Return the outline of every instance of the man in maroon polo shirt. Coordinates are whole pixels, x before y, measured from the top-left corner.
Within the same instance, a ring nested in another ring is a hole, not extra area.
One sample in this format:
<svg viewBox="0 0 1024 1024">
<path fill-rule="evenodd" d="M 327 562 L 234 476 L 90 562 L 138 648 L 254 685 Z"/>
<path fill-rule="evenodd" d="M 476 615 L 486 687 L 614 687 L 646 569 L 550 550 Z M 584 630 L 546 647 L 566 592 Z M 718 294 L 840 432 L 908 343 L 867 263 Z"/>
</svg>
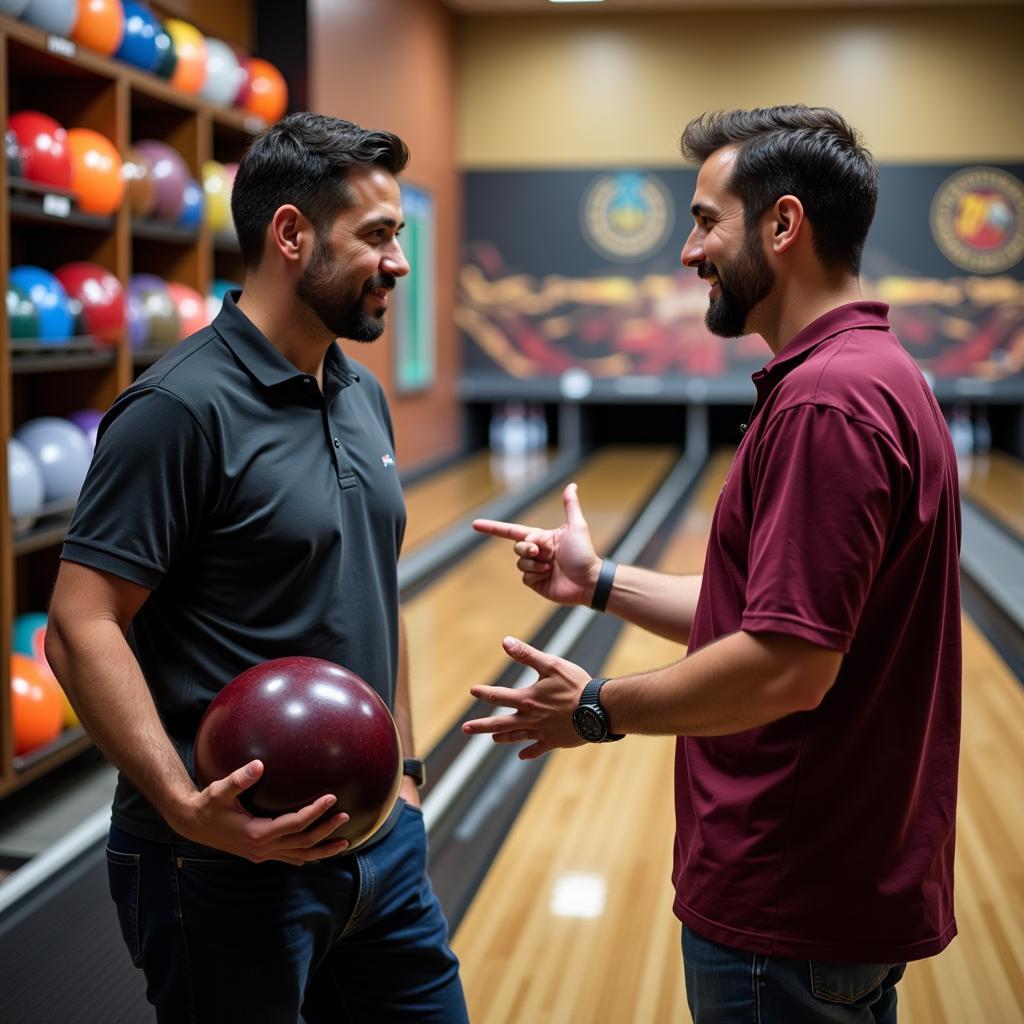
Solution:
<svg viewBox="0 0 1024 1024">
<path fill-rule="evenodd" d="M 954 937 L 953 863 L 960 711 L 959 499 L 954 451 L 940 411 L 920 371 L 889 328 L 885 304 L 863 300 L 858 279 L 861 252 L 877 201 L 877 169 L 854 130 L 833 110 L 795 106 L 704 115 L 686 126 L 682 153 L 700 166 L 683 262 L 711 284 L 707 326 L 722 337 L 758 332 L 774 356 L 754 377 L 758 398 L 714 514 L 703 577 L 674 577 L 599 559 L 591 543 L 574 484 L 565 491 L 566 523 L 554 530 L 478 520 L 476 529 L 513 540 L 525 584 L 559 604 L 587 604 L 689 645 L 686 658 L 660 670 L 609 680 L 591 680 L 582 668 L 506 637 L 507 654 L 539 671 L 538 683 L 519 691 L 475 686 L 474 695 L 515 712 L 466 723 L 465 732 L 491 733 L 497 742 L 533 741 L 519 756 L 634 734 L 677 734 L 675 912 L 682 922 L 687 995 L 695 1023 L 895 1022 L 897 985 L 907 961 L 937 954 Z"/>
</svg>

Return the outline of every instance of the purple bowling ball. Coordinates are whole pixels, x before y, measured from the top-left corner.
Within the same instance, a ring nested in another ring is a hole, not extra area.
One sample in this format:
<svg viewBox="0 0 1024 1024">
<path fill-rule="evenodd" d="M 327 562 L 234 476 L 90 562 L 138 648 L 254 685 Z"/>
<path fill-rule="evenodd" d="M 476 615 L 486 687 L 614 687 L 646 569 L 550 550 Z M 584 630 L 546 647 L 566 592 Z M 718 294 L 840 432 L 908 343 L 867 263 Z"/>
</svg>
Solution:
<svg viewBox="0 0 1024 1024">
<path fill-rule="evenodd" d="M 70 414 L 68 418 L 70 422 L 74 423 L 86 436 L 90 444 L 91 450 L 95 450 L 98 426 L 104 414 L 100 411 L 95 409 L 84 409 Z"/>
<path fill-rule="evenodd" d="M 185 191 L 192 177 L 184 158 L 172 146 L 157 140 L 143 140 L 136 143 L 134 148 L 148 166 L 150 177 L 154 185 L 154 198 L 152 216 L 158 220 L 173 223 L 178 221 L 185 207 Z"/>
<path fill-rule="evenodd" d="M 92 453 L 89 444 L 81 430 L 67 420 L 55 417 L 41 417 L 28 421 L 16 430 L 15 436 L 26 447 L 41 470 L 44 484 L 46 502 L 61 502 L 77 499 L 91 460 Z"/>
</svg>

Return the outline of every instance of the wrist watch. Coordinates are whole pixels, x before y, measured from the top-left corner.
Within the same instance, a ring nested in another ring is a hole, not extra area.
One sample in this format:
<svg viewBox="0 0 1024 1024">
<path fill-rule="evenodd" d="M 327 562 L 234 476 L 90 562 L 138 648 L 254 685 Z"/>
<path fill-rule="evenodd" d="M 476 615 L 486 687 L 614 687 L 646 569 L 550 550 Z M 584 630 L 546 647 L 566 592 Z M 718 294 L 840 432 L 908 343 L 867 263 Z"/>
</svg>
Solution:
<svg viewBox="0 0 1024 1024">
<path fill-rule="evenodd" d="M 573 713 L 573 725 L 578 735 L 588 742 L 594 743 L 609 742 L 622 739 L 624 734 L 613 734 L 610 730 L 610 723 L 606 712 L 599 701 L 600 688 L 607 682 L 607 678 L 596 678 L 587 683 L 581 694 L 579 702 Z"/>
<path fill-rule="evenodd" d="M 415 781 L 417 788 L 421 788 L 425 785 L 426 779 L 426 772 L 424 760 L 413 758 L 405 758 L 403 761 L 403 775 L 409 776 Z"/>
</svg>

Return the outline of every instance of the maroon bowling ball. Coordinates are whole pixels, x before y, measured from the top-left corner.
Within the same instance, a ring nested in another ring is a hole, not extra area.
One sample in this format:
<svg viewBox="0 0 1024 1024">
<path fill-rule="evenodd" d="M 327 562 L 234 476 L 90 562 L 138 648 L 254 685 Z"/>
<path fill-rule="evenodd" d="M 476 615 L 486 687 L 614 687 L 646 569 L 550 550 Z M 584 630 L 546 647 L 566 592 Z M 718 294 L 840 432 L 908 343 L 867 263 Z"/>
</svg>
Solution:
<svg viewBox="0 0 1024 1024">
<path fill-rule="evenodd" d="M 285 657 L 260 664 L 235 677 L 212 701 L 200 722 L 195 749 L 196 779 L 202 788 L 257 758 L 264 763 L 264 773 L 257 783 L 241 795 L 241 804 L 255 816 L 273 817 L 302 808 L 328 792 L 338 797 L 331 814 L 343 811 L 351 817 L 330 838 L 347 838 L 352 849 L 369 839 L 385 821 L 394 807 L 402 777 L 402 752 L 396 726 L 385 703 L 371 687 L 356 674 L 329 661 L 307 657 Z"/>
</svg>

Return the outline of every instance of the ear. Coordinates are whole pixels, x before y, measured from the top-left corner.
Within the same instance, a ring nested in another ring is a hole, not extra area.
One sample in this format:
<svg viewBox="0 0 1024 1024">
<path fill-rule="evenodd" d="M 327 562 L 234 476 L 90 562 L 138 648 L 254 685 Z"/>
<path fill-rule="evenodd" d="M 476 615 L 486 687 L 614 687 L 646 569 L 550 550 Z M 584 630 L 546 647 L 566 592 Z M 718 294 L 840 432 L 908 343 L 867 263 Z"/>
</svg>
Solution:
<svg viewBox="0 0 1024 1024">
<path fill-rule="evenodd" d="M 768 213 L 768 225 L 770 232 L 769 243 L 774 253 L 780 254 L 786 251 L 800 238 L 805 220 L 804 208 L 800 200 L 795 196 L 787 194 L 779 198 Z"/>
<path fill-rule="evenodd" d="M 277 250 L 286 262 L 300 262 L 304 247 L 312 243 L 313 233 L 312 225 L 297 207 L 287 203 L 276 210 L 268 227 L 268 244 Z"/>
</svg>

